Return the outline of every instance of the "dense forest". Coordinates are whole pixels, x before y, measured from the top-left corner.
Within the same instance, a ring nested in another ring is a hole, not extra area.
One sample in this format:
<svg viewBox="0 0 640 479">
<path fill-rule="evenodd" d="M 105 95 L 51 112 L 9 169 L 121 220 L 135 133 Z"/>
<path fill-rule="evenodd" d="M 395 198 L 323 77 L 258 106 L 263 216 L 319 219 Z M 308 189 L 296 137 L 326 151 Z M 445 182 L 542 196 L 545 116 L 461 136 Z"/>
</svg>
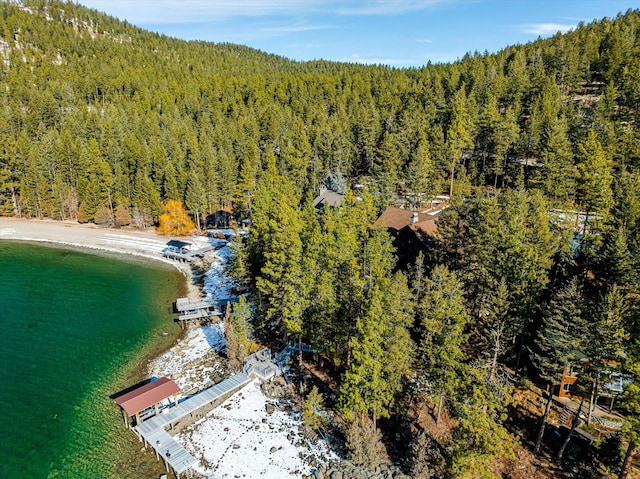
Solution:
<svg viewBox="0 0 640 479">
<path fill-rule="evenodd" d="M 23 4 L 0 3 L 0 215 L 74 220 L 105 225 L 145 227 L 155 225 L 169 200 L 182 201 L 198 227 L 208 213 L 230 207 L 238 219 L 252 217 L 249 239 L 239 245 L 233 273 L 252 295 L 255 335 L 265 341 L 293 337 L 313 345 L 317 358 L 341 374 L 333 406 L 362 462 L 371 465 L 382 449 L 376 443 L 380 431 L 410 452 L 400 461 L 413 477 L 500 477 L 498 461 L 517 461 L 517 440 L 508 427 L 513 418 L 513 388 L 501 380 L 502 365 L 507 364 L 542 387 L 557 387 L 564 366 L 588 357 L 583 383 L 589 417 L 613 362 L 635 379 L 618 403 L 629 415 L 622 432 L 627 453 L 608 462 L 623 477 L 640 439 L 640 361 L 638 291 L 640 228 L 640 131 L 635 120 L 640 97 L 640 11 L 632 11 L 524 45 L 510 47 L 496 53 L 469 53 L 457 62 L 406 69 L 327 62 L 296 62 L 241 46 L 183 41 L 148 32 L 72 3 L 30 1 Z M 426 199 L 445 193 L 451 202 L 438 220 L 438 233 L 427 250 L 399 268 L 390 236 L 372 224 L 401 190 Z M 408 409 L 416 397 L 431 405 L 436 425 L 450 418 L 448 437 L 435 437 L 413 424 Z M 318 213 L 311 201 L 324 183 L 341 177 L 347 185 L 343 206 Z M 549 395 L 536 432 L 526 447 L 540 451 L 551 400 Z M 374 444 L 353 444 L 357 437 L 371 437 Z M 591 462 L 584 477 L 596 477 Z"/>
</svg>

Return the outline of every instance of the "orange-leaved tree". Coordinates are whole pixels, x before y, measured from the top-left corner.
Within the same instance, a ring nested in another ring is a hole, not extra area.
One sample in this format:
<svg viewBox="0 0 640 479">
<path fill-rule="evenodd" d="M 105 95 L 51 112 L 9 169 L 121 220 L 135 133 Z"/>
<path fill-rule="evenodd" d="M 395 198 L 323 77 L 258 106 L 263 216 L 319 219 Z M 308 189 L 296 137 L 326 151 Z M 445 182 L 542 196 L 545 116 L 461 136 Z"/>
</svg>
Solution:
<svg viewBox="0 0 640 479">
<path fill-rule="evenodd" d="M 177 200 L 169 200 L 164 207 L 163 212 L 159 218 L 158 232 L 161 234 L 170 235 L 188 235 L 195 229 L 195 225 L 190 218 L 181 201 Z"/>
</svg>

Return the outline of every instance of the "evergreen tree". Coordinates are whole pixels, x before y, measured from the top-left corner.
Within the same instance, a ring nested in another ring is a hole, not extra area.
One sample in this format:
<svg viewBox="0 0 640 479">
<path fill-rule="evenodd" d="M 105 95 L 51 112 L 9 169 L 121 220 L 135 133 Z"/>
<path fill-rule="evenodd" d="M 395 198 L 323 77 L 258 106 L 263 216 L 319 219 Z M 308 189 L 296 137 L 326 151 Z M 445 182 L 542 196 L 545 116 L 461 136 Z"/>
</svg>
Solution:
<svg viewBox="0 0 640 479">
<path fill-rule="evenodd" d="M 252 337 L 253 337 L 251 325 L 251 307 L 246 298 L 246 295 L 241 295 L 238 297 L 238 301 L 233 307 L 233 311 L 228 321 L 233 327 L 233 329 L 237 338 L 238 348 L 237 358 L 241 363 L 252 351 Z"/>
<path fill-rule="evenodd" d="M 450 175 L 449 196 L 453 197 L 453 185 L 456 168 L 459 168 L 464 156 L 471 147 L 473 143 L 474 127 L 473 108 L 472 103 L 466 96 L 464 83 L 456 93 L 453 99 L 451 111 L 451 121 L 447 133 L 447 148 L 450 164 Z"/>
<path fill-rule="evenodd" d="M 563 204 L 573 200 L 575 196 L 577 171 L 574 167 L 570 141 L 568 137 L 568 125 L 565 117 L 550 120 L 548 137 L 541 155 L 541 160 L 545 168 L 546 174 L 546 180 L 544 184 L 545 193 L 554 200 Z"/>
<path fill-rule="evenodd" d="M 282 330 L 291 335 L 298 336 L 302 333 L 302 319 L 305 306 L 301 301 L 303 294 L 301 257 L 302 253 L 302 245 L 300 234 L 302 227 L 297 206 L 298 202 L 293 185 L 276 171 L 275 158 L 271 156 L 266 160 L 270 163 L 258 184 L 253 205 L 253 217 L 252 234 L 249 239 L 251 269 L 255 272 L 255 289 L 259 299 L 256 304 L 261 333 L 272 334 Z"/>
<path fill-rule="evenodd" d="M 425 201 L 437 191 L 434 187 L 435 177 L 434 165 L 430 158 L 429 143 L 424 132 L 421 132 L 416 149 L 407 168 L 406 178 L 407 178 L 406 184 L 407 188 L 411 195 L 415 195 L 419 209 Z"/>
<path fill-rule="evenodd" d="M 492 470 L 493 462 L 497 460 L 515 459 L 515 441 L 502 424 L 506 419 L 506 410 L 510 396 L 508 393 L 501 396 L 495 395 L 487 388 L 487 384 L 480 378 L 475 378 L 469 385 L 464 397 L 458 404 L 457 417 L 459 421 L 454 433 L 453 469 L 459 477 L 478 478 L 499 478 Z"/>
<path fill-rule="evenodd" d="M 612 368 L 612 363 L 617 363 L 625 356 L 624 343 L 629 338 L 624 328 L 627 306 L 624 295 L 614 282 L 606 294 L 594 306 L 590 315 L 588 335 L 583 351 L 589 361 L 585 376 L 590 379 L 591 387 L 587 423 L 591 424 L 593 412 L 602 388 L 602 378 L 606 372 Z"/>
<path fill-rule="evenodd" d="M 317 386 L 314 385 L 310 392 L 306 396 L 303 403 L 302 410 L 303 421 L 307 429 L 314 432 L 326 426 L 327 422 L 327 419 L 324 414 L 323 396 L 318 390 Z"/>
<path fill-rule="evenodd" d="M 623 406 L 628 413 L 622 431 L 623 435 L 628 442 L 627 448 L 618 479 L 626 479 L 629 473 L 634 455 L 640 443 L 640 361 L 635 354 L 629 358 L 627 365 L 627 369 L 632 375 L 632 381 L 626 385 L 623 395 Z"/>
<path fill-rule="evenodd" d="M 546 423 L 553 397 L 553 389 L 560 381 L 564 368 L 569 366 L 579 358 L 584 345 L 581 341 L 584 333 L 583 313 L 584 299 L 575 278 L 552 298 L 544 308 L 542 324 L 535 338 L 535 350 L 530 351 L 531 360 L 538 373 L 547 385 L 548 396 L 545 409 L 537 435 L 534 452 L 538 453 L 543 437 Z"/>
<path fill-rule="evenodd" d="M 594 221 L 593 215 L 608 218 L 609 211 L 613 205 L 612 180 L 612 169 L 611 162 L 593 130 L 589 130 L 585 139 L 578 144 L 578 192 L 580 203 L 588 215 L 585 221 L 585 231 L 588 231 L 589 220 Z"/>
<path fill-rule="evenodd" d="M 185 205 L 192 214 L 194 218 L 195 225 L 199 230 L 202 226 L 201 219 L 202 215 L 207 213 L 206 198 L 205 191 L 200 180 L 199 175 L 196 169 L 192 167 L 188 179 L 187 184 Z"/>
<path fill-rule="evenodd" d="M 454 395 L 460 387 L 462 379 L 466 371 L 466 355 L 463 350 L 463 344 L 465 340 L 464 330 L 470 319 L 464 305 L 464 289 L 462 284 L 454 273 L 450 272 L 445 266 L 437 265 L 426 282 L 424 296 L 420 305 L 423 321 L 421 333 L 420 351 L 421 355 L 420 369 L 430 383 L 433 391 L 438 397 L 438 407 L 436 419 L 439 423 L 441 411 L 446 399 Z"/>
</svg>

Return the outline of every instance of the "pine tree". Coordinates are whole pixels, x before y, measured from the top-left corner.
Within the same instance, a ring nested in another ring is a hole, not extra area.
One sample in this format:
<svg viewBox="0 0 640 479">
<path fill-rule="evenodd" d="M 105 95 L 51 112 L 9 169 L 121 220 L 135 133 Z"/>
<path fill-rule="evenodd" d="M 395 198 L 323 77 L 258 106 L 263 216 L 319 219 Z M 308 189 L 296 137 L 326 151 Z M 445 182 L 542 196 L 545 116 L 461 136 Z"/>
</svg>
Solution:
<svg viewBox="0 0 640 479">
<path fill-rule="evenodd" d="M 305 398 L 302 407 L 302 414 L 305 427 L 309 430 L 314 432 L 326 426 L 328 421 L 324 413 L 323 397 L 315 384 Z"/>
<path fill-rule="evenodd" d="M 267 169 L 259 181 L 253 203 L 253 217 L 252 233 L 248 242 L 250 267 L 255 277 L 255 287 L 259 300 L 256 304 L 261 326 L 262 333 L 273 334 L 282 331 L 298 337 L 302 332 L 302 320 L 305 307 L 301 300 L 304 300 L 302 279 L 302 243 L 300 237 L 302 226 L 295 189 L 289 180 L 276 171 L 275 157 L 271 156 L 267 158 Z"/>
<path fill-rule="evenodd" d="M 116 208 L 114 215 L 114 222 L 116 227 L 127 226 L 131 223 L 131 216 L 126 208 L 120 203 Z"/>
<path fill-rule="evenodd" d="M 589 130 L 585 139 L 578 144 L 578 166 L 578 182 L 577 186 L 580 203 L 588 215 L 585 221 L 585 231 L 588 231 L 589 220 L 594 221 L 593 215 L 600 216 L 606 219 L 613 204 L 612 181 L 612 167 L 611 162 L 593 130 Z"/>
<path fill-rule="evenodd" d="M 352 362 L 346 373 L 340 388 L 339 405 L 340 410 L 347 419 L 352 421 L 358 416 L 371 415 L 375 428 L 376 418 L 389 416 L 389 405 L 392 401 L 392 395 L 384 376 L 384 362 L 386 358 L 384 347 L 384 313 L 382 298 L 383 293 L 377 285 L 368 290 L 368 296 L 365 312 L 356 320 L 356 334 L 351 341 Z"/>
<path fill-rule="evenodd" d="M 413 316 L 411 308 L 402 304 L 402 300 L 410 300 L 410 292 L 403 275 L 396 275 L 391 281 L 390 276 L 394 263 L 391 253 L 389 237 L 383 229 L 376 229 L 365 247 L 365 259 L 364 266 L 367 283 L 363 313 L 356 319 L 356 334 L 351 340 L 352 361 L 340 389 L 340 407 L 345 417 L 351 420 L 357 415 L 371 414 L 375 426 L 377 418 L 389 416 L 394 407 L 396 395 L 402 388 L 402 379 L 409 369 L 411 360 L 411 341 L 407 329 Z"/>
<path fill-rule="evenodd" d="M 619 362 L 625 355 L 624 344 L 628 337 L 624 327 L 628 307 L 626 303 L 625 295 L 618 286 L 614 283 L 609 290 L 594 306 L 590 311 L 588 335 L 583 350 L 589 361 L 585 376 L 589 378 L 591 383 L 587 424 L 591 424 L 592 417 L 602 386 L 601 379 L 605 372 L 611 369 L 613 363 Z"/>
<path fill-rule="evenodd" d="M 561 117 L 550 121 L 548 137 L 541 155 L 541 160 L 544 165 L 547 172 L 546 181 L 544 185 L 545 193 L 556 201 L 562 203 L 573 200 L 575 196 L 576 182 L 577 171 L 573 163 L 573 154 L 571 150 L 571 145 L 568 136 L 568 127 L 566 117 Z"/>
<path fill-rule="evenodd" d="M 451 121 L 447 133 L 447 148 L 450 164 L 450 181 L 449 196 L 453 197 L 453 187 L 455 172 L 459 166 L 463 156 L 472 145 L 474 132 L 473 104 L 467 96 L 465 92 L 465 85 L 463 84 L 458 90 L 453 98 L 451 116 Z"/>
<path fill-rule="evenodd" d="M 206 197 L 205 192 L 195 167 L 192 166 L 188 177 L 185 202 L 185 205 L 192 214 L 193 215 L 196 228 L 200 229 L 202 227 L 201 216 L 207 213 L 206 208 Z"/>
<path fill-rule="evenodd" d="M 423 320 L 420 345 L 421 361 L 419 366 L 431 385 L 433 391 L 438 397 L 438 408 L 435 421 L 439 422 L 442 408 L 446 399 L 452 397 L 457 391 L 467 368 L 466 363 L 466 355 L 463 350 L 463 344 L 465 340 L 464 330 L 470 319 L 464 305 L 464 289 L 462 284 L 454 273 L 450 272 L 445 266 L 438 265 L 434 269 L 426 283 L 424 296 L 419 306 Z"/>
<path fill-rule="evenodd" d="M 252 351 L 252 336 L 253 338 L 251 323 L 251 307 L 246 298 L 246 295 L 240 295 L 237 302 L 233 307 L 233 311 L 228 321 L 232 325 L 237 338 L 238 348 L 237 358 L 241 363 Z"/>
<path fill-rule="evenodd" d="M 433 194 L 435 190 L 434 186 L 435 174 L 433 162 L 431 161 L 429 149 L 429 143 L 424 132 L 421 132 L 416 149 L 407 168 L 406 179 L 407 177 L 406 185 L 410 193 L 415 196 L 419 209 L 428 197 Z"/>
<path fill-rule="evenodd" d="M 633 457 L 640 443 L 640 359 L 637 355 L 637 350 L 633 354 L 629 356 L 626 370 L 632 374 L 632 381 L 626 385 L 622 399 L 623 406 L 628 412 L 622 431 L 623 435 L 628 442 L 628 444 L 623 463 L 618 479 L 626 479 L 629 473 Z"/>
<path fill-rule="evenodd" d="M 572 364 L 578 359 L 583 345 L 581 341 L 584 331 L 583 314 L 584 300 L 575 277 L 569 284 L 555 295 L 551 299 L 544 309 L 542 326 L 538 331 L 535 338 L 535 350 L 530 351 L 531 359 L 540 376 L 547 384 L 548 396 L 545 409 L 539 429 L 534 449 L 535 454 L 539 451 L 553 397 L 553 389 L 555 385 L 560 383 L 563 368 Z"/>
<path fill-rule="evenodd" d="M 349 458 L 354 464 L 365 467 L 372 470 L 386 459 L 386 450 L 382 441 L 382 437 L 381 433 L 370 419 L 365 416 L 353 420 L 349 424 L 346 433 L 346 444 L 349 451 Z"/>
<path fill-rule="evenodd" d="M 515 441 L 503 425 L 507 417 L 506 411 L 510 396 L 509 391 L 504 391 L 498 395 L 494 394 L 480 375 L 475 370 L 469 377 L 470 382 L 457 405 L 457 411 L 456 416 L 459 421 L 454 431 L 453 454 L 453 469 L 459 477 L 496 479 L 499 477 L 492 470 L 493 462 L 497 460 L 515 459 Z"/>
</svg>

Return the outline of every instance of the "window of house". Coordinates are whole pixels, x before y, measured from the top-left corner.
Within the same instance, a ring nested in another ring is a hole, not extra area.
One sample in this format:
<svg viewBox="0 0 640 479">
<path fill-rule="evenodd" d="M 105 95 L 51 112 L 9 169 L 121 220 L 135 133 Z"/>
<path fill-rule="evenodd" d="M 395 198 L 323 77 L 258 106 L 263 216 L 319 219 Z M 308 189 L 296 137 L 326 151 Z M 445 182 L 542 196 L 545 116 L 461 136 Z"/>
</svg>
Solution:
<svg viewBox="0 0 640 479">
<path fill-rule="evenodd" d="M 571 377 L 578 377 L 579 375 L 582 371 L 582 366 L 578 365 L 571 365 L 568 370 L 568 376 Z"/>
</svg>

